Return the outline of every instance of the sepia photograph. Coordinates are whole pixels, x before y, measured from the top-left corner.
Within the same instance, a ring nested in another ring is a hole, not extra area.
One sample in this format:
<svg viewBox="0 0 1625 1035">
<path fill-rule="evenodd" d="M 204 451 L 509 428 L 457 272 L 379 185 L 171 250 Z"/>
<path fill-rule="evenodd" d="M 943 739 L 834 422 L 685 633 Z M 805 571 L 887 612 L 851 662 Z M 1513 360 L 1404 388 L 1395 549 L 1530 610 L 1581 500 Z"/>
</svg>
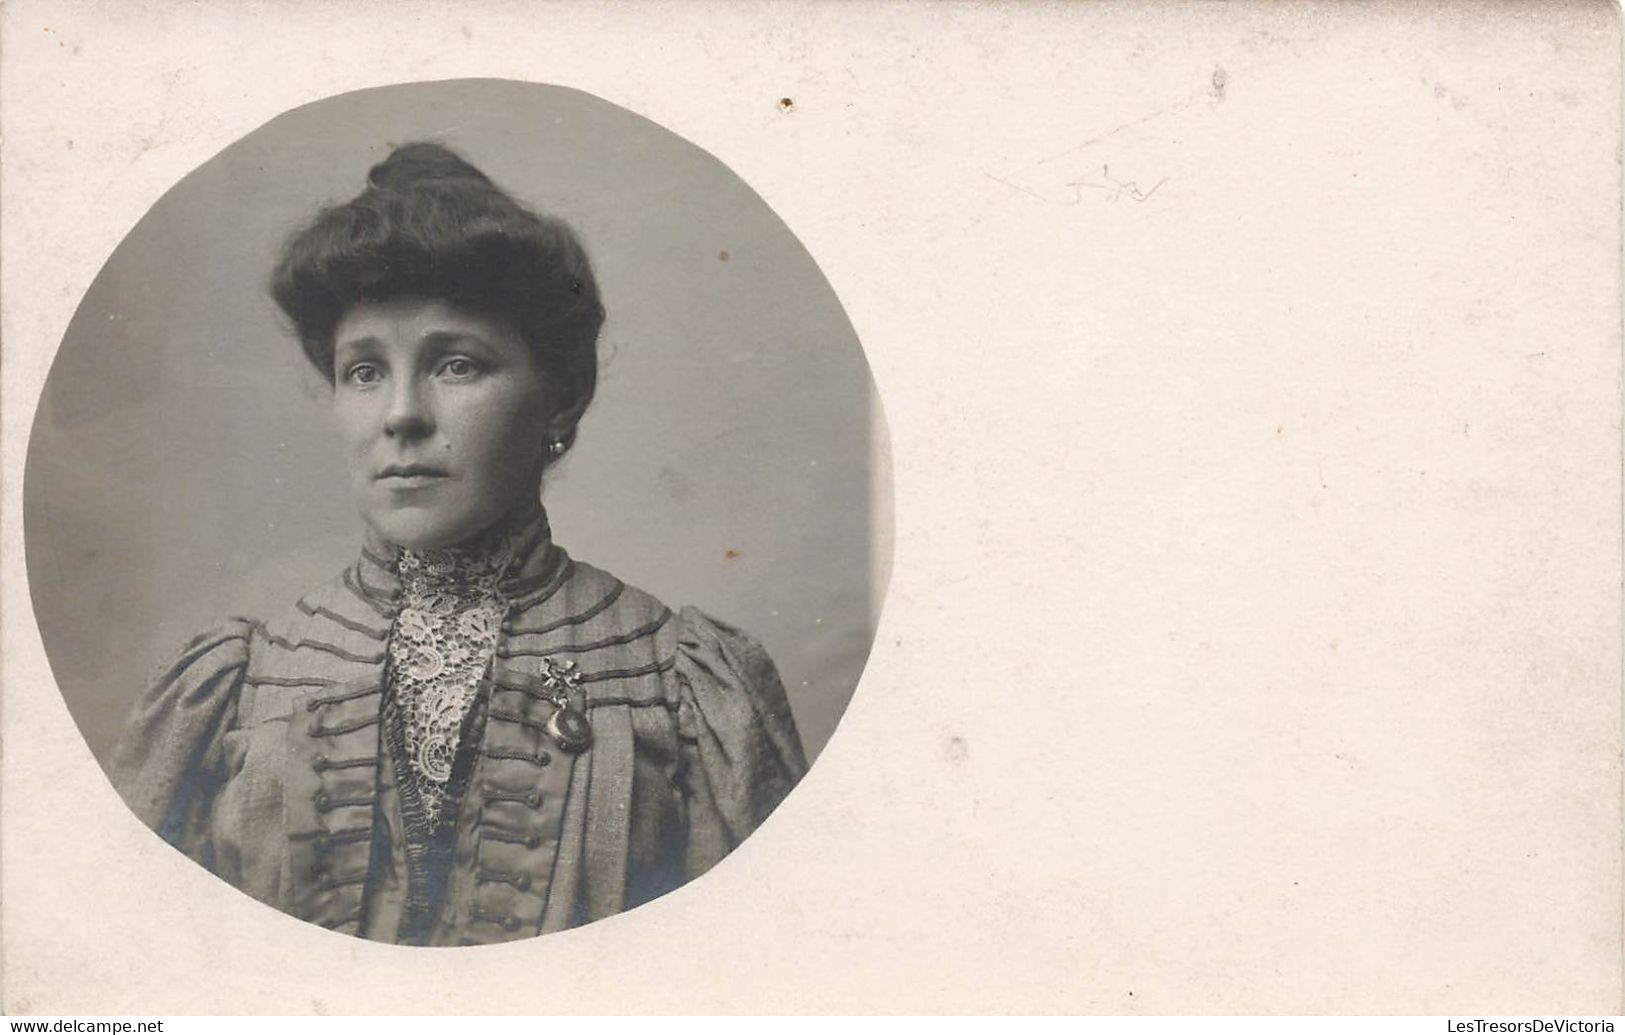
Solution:
<svg viewBox="0 0 1625 1035">
<path fill-rule="evenodd" d="M 251 132 L 165 194 L 111 257 L 76 314 L 40 402 L 24 486 L 31 590 L 56 678 L 119 796 L 163 840 L 244 894 L 309 923 L 370 940 L 418 946 L 474 946 L 559 931 L 631 909 L 705 873 L 764 822 L 805 773 L 854 689 L 871 641 L 877 596 L 876 404 L 861 349 L 814 261 L 748 186 L 704 152 L 645 120 L 575 90 L 473 79 L 397 86 L 316 101 Z"/>
</svg>

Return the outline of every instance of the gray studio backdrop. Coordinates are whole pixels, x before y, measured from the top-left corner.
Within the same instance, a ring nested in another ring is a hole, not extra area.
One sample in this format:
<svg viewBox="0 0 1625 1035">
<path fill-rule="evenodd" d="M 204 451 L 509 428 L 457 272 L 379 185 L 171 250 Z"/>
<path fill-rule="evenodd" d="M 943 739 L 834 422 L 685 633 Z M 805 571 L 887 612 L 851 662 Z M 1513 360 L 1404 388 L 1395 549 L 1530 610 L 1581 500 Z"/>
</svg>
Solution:
<svg viewBox="0 0 1625 1035">
<path fill-rule="evenodd" d="M 884 440 L 867 363 L 836 296 L 792 232 L 747 185 L 709 154 L 635 114 L 575 90 L 494 80 L 461 80 L 364 90 L 297 108 L 249 134 L 176 185 L 123 240 L 87 293 L 55 359 L 32 432 L 24 484 L 28 576 L 37 619 L 56 679 L 94 754 L 105 762 L 130 703 L 162 660 L 190 636 L 223 617 L 284 607 L 352 561 L 361 540 L 320 379 L 309 369 L 264 288 L 279 244 L 321 205 L 349 199 L 363 187 L 366 170 L 398 142 L 432 138 L 456 148 L 519 199 L 572 221 L 592 252 L 609 316 L 601 343 L 601 386 L 573 451 L 551 474 L 543 495 L 558 543 L 675 606 L 692 603 L 758 636 L 777 661 L 810 754 L 825 744 L 856 684 L 872 642 L 878 597 L 872 574 L 886 566 L 871 538 L 890 491 L 873 480 L 872 443 Z"/>
</svg>

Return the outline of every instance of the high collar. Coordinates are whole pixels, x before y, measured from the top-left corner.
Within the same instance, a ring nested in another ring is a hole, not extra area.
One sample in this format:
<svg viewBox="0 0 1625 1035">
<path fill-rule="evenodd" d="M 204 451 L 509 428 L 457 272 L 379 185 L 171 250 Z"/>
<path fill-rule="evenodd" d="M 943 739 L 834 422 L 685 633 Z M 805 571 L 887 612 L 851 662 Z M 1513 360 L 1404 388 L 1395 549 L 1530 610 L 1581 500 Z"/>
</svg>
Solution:
<svg viewBox="0 0 1625 1035">
<path fill-rule="evenodd" d="M 439 556 L 454 565 L 475 568 L 490 564 L 496 569 L 496 590 L 509 600 L 517 599 L 548 579 L 562 559 L 562 552 L 553 545 L 546 512 L 539 501 L 519 509 L 473 543 L 455 549 L 418 552 L 418 556 Z M 398 609 L 404 597 L 400 566 L 403 550 L 368 527 L 355 571 L 357 587 L 370 599 L 389 610 Z"/>
</svg>

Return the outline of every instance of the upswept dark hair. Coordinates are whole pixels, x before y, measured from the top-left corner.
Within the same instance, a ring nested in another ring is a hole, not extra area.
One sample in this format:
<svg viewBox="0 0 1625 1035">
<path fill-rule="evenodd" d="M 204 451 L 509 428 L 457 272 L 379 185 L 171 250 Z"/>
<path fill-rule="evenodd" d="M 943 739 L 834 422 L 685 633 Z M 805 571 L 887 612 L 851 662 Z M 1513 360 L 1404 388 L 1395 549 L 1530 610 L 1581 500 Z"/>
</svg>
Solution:
<svg viewBox="0 0 1625 1035">
<path fill-rule="evenodd" d="M 575 424 L 592 399 L 597 377 L 597 340 L 605 315 L 589 259 L 574 231 L 562 220 L 525 209 L 470 163 L 439 143 L 415 142 L 402 145 L 369 171 L 367 188 L 351 201 L 321 210 L 312 223 L 288 239 L 272 277 L 270 293 L 294 326 L 308 360 L 331 382 L 334 378 L 334 328 L 354 304 L 414 298 L 443 301 L 473 314 L 508 321 L 534 351 L 549 381 L 553 411 L 569 417 L 569 427 L 560 431 L 566 447 L 574 440 Z"/>
</svg>

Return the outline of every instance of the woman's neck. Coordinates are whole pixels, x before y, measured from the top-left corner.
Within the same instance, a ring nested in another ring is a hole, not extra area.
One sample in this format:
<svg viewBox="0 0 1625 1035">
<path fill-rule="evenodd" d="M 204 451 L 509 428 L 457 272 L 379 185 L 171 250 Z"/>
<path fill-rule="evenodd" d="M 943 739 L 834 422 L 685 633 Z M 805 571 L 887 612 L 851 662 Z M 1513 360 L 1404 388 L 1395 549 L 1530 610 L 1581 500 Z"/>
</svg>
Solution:
<svg viewBox="0 0 1625 1035">
<path fill-rule="evenodd" d="M 366 533 L 362 560 L 372 574 L 361 582 L 382 596 L 391 598 L 411 585 L 421 589 L 433 583 L 444 589 L 454 585 L 489 589 L 519 576 L 536 552 L 545 551 L 552 538 L 545 511 L 538 499 L 518 506 L 484 532 L 452 547 L 412 548 L 390 542 L 369 526 Z"/>
</svg>

